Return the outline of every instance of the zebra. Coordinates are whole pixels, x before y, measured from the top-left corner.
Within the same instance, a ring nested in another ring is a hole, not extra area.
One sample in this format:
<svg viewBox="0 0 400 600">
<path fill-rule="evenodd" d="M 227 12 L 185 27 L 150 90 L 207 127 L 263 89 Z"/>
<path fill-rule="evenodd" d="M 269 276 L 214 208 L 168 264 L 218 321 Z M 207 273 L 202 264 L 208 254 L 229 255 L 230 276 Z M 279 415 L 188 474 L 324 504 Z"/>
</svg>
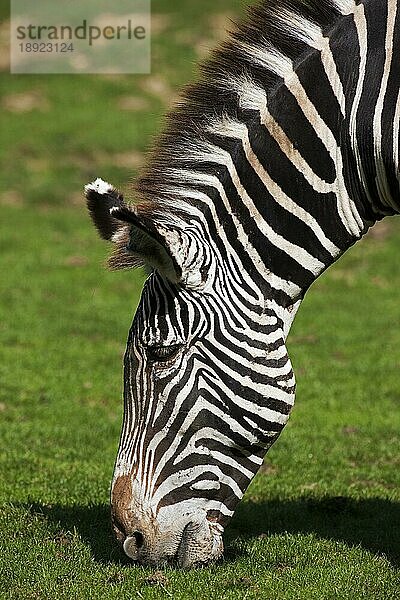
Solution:
<svg viewBox="0 0 400 600">
<path fill-rule="evenodd" d="M 139 564 L 156 566 L 170 562 L 186 568 L 221 558 L 223 551 L 223 532 L 266 453 L 286 425 L 295 399 L 295 380 L 285 342 L 298 307 L 311 283 L 378 221 L 399 211 L 400 45 L 400 12 L 397 0 L 261 0 L 203 66 L 199 80 L 188 87 L 173 110 L 141 176 L 129 193 L 136 203 L 126 203 L 120 191 L 99 178 L 85 187 L 89 212 L 101 236 L 115 245 L 108 262 L 111 269 L 129 269 L 145 264 L 150 270 L 129 334 L 124 361 L 124 416 L 111 493 L 111 508 L 114 531 L 126 554 Z"/>
</svg>

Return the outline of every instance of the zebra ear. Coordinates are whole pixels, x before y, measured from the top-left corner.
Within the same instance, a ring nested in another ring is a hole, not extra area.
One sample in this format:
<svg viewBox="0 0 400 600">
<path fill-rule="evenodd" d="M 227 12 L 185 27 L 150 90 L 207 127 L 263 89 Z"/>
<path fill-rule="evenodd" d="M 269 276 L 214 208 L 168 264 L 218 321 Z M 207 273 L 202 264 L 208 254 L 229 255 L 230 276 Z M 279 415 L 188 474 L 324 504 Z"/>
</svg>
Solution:
<svg viewBox="0 0 400 600">
<path fill-rule="evenodd" d="M 183 240 L 181 240 L 177 230 L 168 230 L 160 226 L 156 227 L 150 219 L 136 214 L 128 205 L 123 206 L 115 206 L 110 209 L 110 217 L 117 220 L 120 224 L 124 223 L 112 238 L 116 245 L 115 250 L 108 260 L 108 265 L 114 270 L 129 268 L 134 268 L 139 265 L 146 265 L 158 270 L 162 275 L 174 283 L 180 282 L 182 277 L 182 269 L 178 261 Z"/>
<path fill-rule="evenodd" d="M 85 187 L 88 208 L 93 221 L 101 236 L 115 244 L 114 251 L 108 260 L 109 267 L 113 270 L 134 268 L 145 265 L 158 270 L 165 277 L 173 283 L 180 283 L 196 287 L 195 282 L 198 278 L 194 272 L 188 273 L 185 267 L 190 242 L 188 236 L 182 231 L 154 224 L 150 218 L 136 213 L 134 207 L 127 205 L 123 200 L 123 196 L 109 184 L 98 179 Z"/>
<path fill-rule="evenodd" d="M 117 232 L 120 227 L 120 222 L 109 214 L 112 207 L 120 207 L 125 206 L 122 195 L 111 185 L 99 178 L 93 182 L 85 186 L 85 194 L 87 201 L 87 206 L 91 217 L 100 235 L 103 239 L 110 240 Z"/>
</svg>

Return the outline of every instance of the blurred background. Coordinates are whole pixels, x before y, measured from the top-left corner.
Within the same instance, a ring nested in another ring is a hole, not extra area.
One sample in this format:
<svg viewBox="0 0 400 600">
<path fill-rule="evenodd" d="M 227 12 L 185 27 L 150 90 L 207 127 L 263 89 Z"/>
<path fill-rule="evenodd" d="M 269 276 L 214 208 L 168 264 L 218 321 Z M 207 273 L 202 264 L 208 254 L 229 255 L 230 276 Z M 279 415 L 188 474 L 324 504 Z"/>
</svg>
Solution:
<svg viewBox="0 0 400 600">
<path fill-rule="evenodd" d="M 108 496 L 122 418 L 122 360 L 128 331 L 139 298 L 144 277 L 142 271 L 109 274 L 103 265 L 109 249 L 98 237 L 88 217 L 83 197 L 83 185 L 101 176 L 123 190 L 140 168 L 155 132 L 160 129 L 164 112 L 172 105 L 180 87 L 194 77 L 196 63 L 223 36 L 230 17 L 237 17 L 246 4 L 238 0 L 203 0 L 199 2 L 152 0 L 152 72 L 148 75 L 13 75 L 9 73 L 9 1 L 0 1 L 0 463 L 0 597 L 6 584 L 13 593 L 28 597 L 37 577 L 39 589 L 50 589 L 63 560 L 52 570 L 54 548 L 44 557 L 49 529 L 41 529 L 44 513 L 51 524 L 63 522 L 61 540 L 56 532 L 48 542 L 59 550 L 69 549 L 69 537 L 77 526 L 88 527 L 84 536 L 96 531 L 103 533 L 92 540 L 99 556 L 120 555 L 109 533 Z M 31 545 L 22 542 L 31 535 Z"/>
<path fill-rule="evenodd" d="M 1 132 L 0 165 L 1 246 L 0 363 L 1 394 L 0 419 L 8 424 L 1 439 L 7 449 L 7 462 L 14 454 L 20 466 L 14 476 L 3 478 L 0 493 L 14 497 L 19 483 L 36 481 L 35 488 L 41 496 L 46 495 L 46 488 L 53 485 L 44 469 L 38 467 L 46 457 L 51 461 L 60 453 L 61 461 L 68 461 L 64 493 L 69 496 L 74 461 L 90 460 L 89 479 L 100 483 L 99 471 L 104 465 L 101 454 L 107 444 L 113 449 L 107 467 L 107 476 L 101 484 L 106 494 L 119 432 L 121 413 L 121 361 L 130 324 L 139 297 L 144 275 L 140 272 L 108 274 L 102 265 L 109 249 L 97 236 L 85 209 L 82 186 L 100 176 L 123 190 L 140 168 L 153 136 L 161 127 L 163 115 L 173 102 L 181 86 L 193 77 L 196 64 L 223 35 L 231 17 L 236 17 L 245 5 L 237 0 L 204 0 L 197 2 L 154 0 L 152 4 L 152 72 L 148 75 L 12 75 L 8 73 L 8 2 L 2 0 L 0 6 Z M 81 456 L 86 434 L 92 446 L 94 431 L 97 441 L 88 458 Z M 82 420 L 91 423 L 86 432 L 77 426 Z M 105 440 L 100 436 L 102 426 L 107 434 Z M 8 463 L 3 466 L 3 477 L 9 467 Z M 80 485 L 90 485 L 87 478 Z M 100 454 L 95 457 L 96 443 Z"/>
</svg>

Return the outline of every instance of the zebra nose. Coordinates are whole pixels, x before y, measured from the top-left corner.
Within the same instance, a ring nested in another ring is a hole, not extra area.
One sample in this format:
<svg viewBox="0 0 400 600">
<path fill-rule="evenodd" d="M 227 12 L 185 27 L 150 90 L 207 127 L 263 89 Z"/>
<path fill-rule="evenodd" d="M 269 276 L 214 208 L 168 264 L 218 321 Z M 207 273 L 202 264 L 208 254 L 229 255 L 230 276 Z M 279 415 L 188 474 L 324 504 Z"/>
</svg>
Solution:
<svg viewBox="0 0 400 600">
<path fill-rule="evenodd" d="M 134 561 L 138 560 L 140 548 L 144 545 L 144 538 L 143 534 L 139 531 L 134 531 L 127 536 L 123 544 L 123 548 L 126 555 Z"/>
<path fill-rule="evenodd" d="M 112 526 L 117 539 L 122 545 L 127 555 L 136 560 L 138 552 L 145 542 L 144 534 L 138 529 L 133 528 L 128 519 L 123 517 L 124 515 L 112 514 Z"/>
<path fill-rule="evenodd" d="M 112 520 L 115 533 L 126 555 L 135 562 L 145 566 L 158 566 L 168 564 L 174 564 L 184 568 L 188 568 L 217 559 L 222 555 L 223 549 L 222 535 L 223 529 L 221 525 L 207 520 L 205 514 L 195 515 L 189 520 L 176 518 L 166 526 L 143 515 L 133 517 L 132 513 L 125 511 L 114 511 Z"/>
</svg>

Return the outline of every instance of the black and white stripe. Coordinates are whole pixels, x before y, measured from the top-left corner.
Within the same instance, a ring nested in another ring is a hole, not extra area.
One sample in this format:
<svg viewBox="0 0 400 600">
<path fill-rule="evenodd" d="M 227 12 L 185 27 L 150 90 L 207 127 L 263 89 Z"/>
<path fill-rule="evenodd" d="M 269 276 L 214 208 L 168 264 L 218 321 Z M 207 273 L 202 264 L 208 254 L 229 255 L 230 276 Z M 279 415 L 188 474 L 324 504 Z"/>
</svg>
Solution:
<svg viewBox="0 0 400 600">
<path fill-rule="evenodd" d="M 225 526 L 264 456 L 288 420 L 296 385 L 284 343 L 298 306 L 311 283 L 381 217 L 399 212 L 400 16 L 396 0 L 321 0 L 305 3 L 300 0 L 273 0 L 259 4 L 204 67 L 202 80 L 188 89 L 156 147 L 146 172 L 134 188 L 140 199 L 134 218 L 145 217 L 159 233 L 164 232 L 165 246 L 181 270 L 174 282 L 158 267 L 147 280 L 130 335 L 125 360 L 125 398 L 124 421 L 114 480 L 131 477 L 133 505 L 150 512 L 160 523 L 171 524 L 176 515 L 205 510 L 210 521 Z M 166 232 L 178 232 L 180 241 L 172 244 Z M 135 234 L 133 225 L 127 233 L 131 240 Z"/>
<path fill-rule="evenodd" d="M 285 424 L 294 399 L 294 378 L 284 344 L 282 323 L 273 310 L 257 303 L 251 303 L 234 293 L 226 294 L 222 281 L 211 294 L 194 294 L 171 284 L 155 273 L 147 281 L 130 336 L 125 362 L 125 390 L 126 396 L 124 426 L 117 468 L 117 477 L 131 473 L 134 464 L 136 481 L 140 482 L 140 495 L 154 507 L 157 513 L 170 504 L 192 505 L 196 498 L 203 500 L 208 497 L 209 490 L 220 491 L 224 499 L 207 500 L 207 511 L 217 511 L 221 516 L 230 516 L 252 477 L 262 462 L 262 458 Z M 173 356 L 165 361 L 152 360 L 153 348 L 176 348 Z"/>
</svg>

